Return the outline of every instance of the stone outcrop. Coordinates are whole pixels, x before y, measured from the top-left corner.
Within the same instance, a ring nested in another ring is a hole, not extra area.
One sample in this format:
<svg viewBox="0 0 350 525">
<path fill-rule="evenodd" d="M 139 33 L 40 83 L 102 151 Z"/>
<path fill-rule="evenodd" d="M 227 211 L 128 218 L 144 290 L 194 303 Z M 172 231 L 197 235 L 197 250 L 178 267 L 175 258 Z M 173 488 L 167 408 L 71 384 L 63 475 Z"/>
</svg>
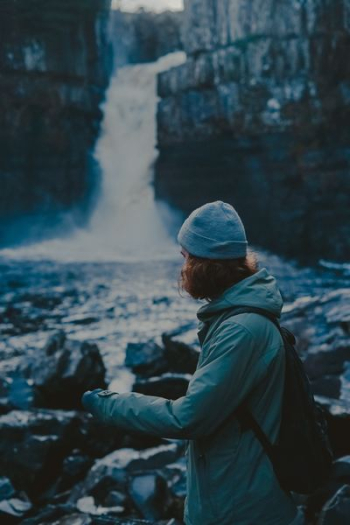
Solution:
<svg viewBox="0 0 350 525">
<path fill-rule="evenodd" d="M 39 406 L 46 408 L 81 409 L 81 397 L 85 391 L 101 387 L 106 388 L 105 375 L 105 367 L 99 350 L 96 344 L 68 340 L 63 331 L 58 331 L 50 337 L 42 350 L 36 352 L 30 361 L 24 365 L 24 372 L 32 381 L 42 399 L 38 401 Z"/>
<path fill-rule="evenodd" d="M 234 204 L 244 219 L 251 242 L 290 255 L 312 259 L 323 257 L 347 261 L 349 252 L 350 168 L 349 154 L 350 142 L 350 70 L 348 58 L 350 49 L 350 1 L 308 0 L 215 0 L 187 0 L 185 4 L 183 40 L 188 59 L 184 64 L 159 75 L 158 89 L 161 99 L 158 109 L 158 139 L 160 150 L 156 173 L 156 190 L 159 198 L 163 198 L 187 212 L 206 201 L 219 198 L 228 200 Z"/>
<path fill-rule="evenodd" d="M 64 222 L 64 212 L 76 208 L 76 222 L 83 221 L 99 179 L 97 167 L 91 153 L 98 135 L 102 114 L 99 107 L 104 98 L 112 67 L 112 48 L 108 38 L 108 20 L 110 0 L 3 0 L 0 9 L 0 81 L 1 85 L 0 120 L 0 245 L 4 246 L 29 236 L 45 236 L 53 224 Z"/>
</svg>

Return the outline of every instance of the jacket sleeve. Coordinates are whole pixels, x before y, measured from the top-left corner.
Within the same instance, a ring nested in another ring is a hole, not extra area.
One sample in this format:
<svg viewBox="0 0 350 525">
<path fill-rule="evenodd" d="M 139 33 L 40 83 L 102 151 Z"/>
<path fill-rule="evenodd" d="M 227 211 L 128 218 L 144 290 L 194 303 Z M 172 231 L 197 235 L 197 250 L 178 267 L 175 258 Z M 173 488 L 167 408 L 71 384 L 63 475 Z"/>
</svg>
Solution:
<svg viewBox="0 0 350 525">
<path fill-rule="evenodd" d="M 164 398 L 134 393 L 112 394 L 100 397 L 97 392 L 92 396 L 86 408 L 95 416 L 106 423 L 112 424 L 127 431 L 136 431 L 167 438 L 194 439 L 210 435 L 238 406 L 260 378 L 262 373 L 258 345 L 251 332 L 242 325 L 228 320 L 222 323 L 216 335 L 213 336 L 207 356 L 191 378 L 186 395 L 176 400 L 168 400 Z"/>
</svg>

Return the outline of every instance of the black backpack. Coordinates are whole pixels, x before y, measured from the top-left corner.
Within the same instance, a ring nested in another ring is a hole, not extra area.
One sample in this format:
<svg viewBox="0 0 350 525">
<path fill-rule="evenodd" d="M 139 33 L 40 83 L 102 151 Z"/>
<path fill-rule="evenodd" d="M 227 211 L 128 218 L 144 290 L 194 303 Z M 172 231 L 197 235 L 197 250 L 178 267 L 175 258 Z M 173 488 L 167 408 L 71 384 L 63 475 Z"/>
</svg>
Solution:
<svg viewBox="0 0 350 525">
<path fill-rule="evenodd" d="M 324 409 L 315 402 L 311 389 L 309 380 L 294 346 L 296 342 L 294 335 L 286 328 L 280 326 L 276 317 L 268 311 L 254 307 L 238 307 L 229 309 L 224 319 L 240 313 L 258 313 L 271 320 L 278 327 L 284 342 L 286 359 L 285 366 L 285 382 L 283 395 L 281 423 L 278 444 L 271 444 L 269 440 L 251 413 L 244 401 L 235 412 L 243 431 L 252 430 L 263 447 L 273 466 L 276 475 L 282 488 L 287 491 L 291 491 L 302 494 L 310 494 L 320 487 L 328 480 L 332 464 L 333 456 L 327 433 L 327 424 Z"/>
</svg>

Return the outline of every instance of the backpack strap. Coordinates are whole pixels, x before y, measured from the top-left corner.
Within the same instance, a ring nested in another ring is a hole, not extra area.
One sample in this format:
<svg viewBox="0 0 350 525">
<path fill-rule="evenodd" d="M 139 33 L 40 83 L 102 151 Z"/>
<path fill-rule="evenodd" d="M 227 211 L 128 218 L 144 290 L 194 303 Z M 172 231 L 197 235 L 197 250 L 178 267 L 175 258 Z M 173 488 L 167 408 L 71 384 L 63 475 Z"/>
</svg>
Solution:
<svg viewBox="0 0 350 525">
<path fill-rule="evenodd" d="M 280 325 L 276 316 L 269 311 L 262 308 L 251 306 L 240 306 L 238 307 L 231 307 L 224 310 L 221 312 L 227 312 L 222 320 L 224 320 L 232 316 L 237 315 L 241 313 L 256 313 L 262 315 L 267 318 L 274 323 L 277 328 L 281 331 Z"/>
<path fill-rule="evenodd" d="M 234 414 L 240 424 L 243 431 L 251 429 L 259 441 L 273 466 L 274 464 L 273 446 L 260 426 L 252 414 L 248 406 L 247 401 L 243 401 L 239 407 L 235 409 Z M 286 336 L 289 334 L 293 335 L 287 330 L 288 334 L 285 334 L 280 325 L 276 316 L 275 316 L 268 311 L 259 307 L 247 306 L 240 307 L 227 308 L 227 315 L 224 316 L 223 320 L 235 315 L 242 313 L 256 313 L 262 315 L 272 321 L 279 330 L 284 341 Z"/>
</svg>

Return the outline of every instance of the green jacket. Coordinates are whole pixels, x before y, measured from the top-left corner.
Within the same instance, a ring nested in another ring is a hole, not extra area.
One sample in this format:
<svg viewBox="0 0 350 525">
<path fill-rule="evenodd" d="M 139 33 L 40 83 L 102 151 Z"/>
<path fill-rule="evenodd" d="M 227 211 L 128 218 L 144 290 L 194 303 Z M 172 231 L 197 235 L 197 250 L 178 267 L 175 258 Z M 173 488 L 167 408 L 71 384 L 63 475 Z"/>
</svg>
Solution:
<svg viewBox="0 0 350 525">
<path fill-rule="evenodd" d="M 128 431 L 135 430 L 162 437 L 188 439 L 189 443 L 186 451 L 188 472 L 184 520 L 187 525 L 288 525 L 295 517 L 297 510 L 292 498 L 280 488 L 270 462 L 252 431 L 241 432 L 239 423 L 232 415 L 233 410 L 246 398 L 253 414 L 271 440 L 277 439 L 280 422 L 281 404 L 284 376 L 284 349 L 280 333 L 271 321 L 255 313 L 238 314 L 221 322 L 222 310 L 234 305 L 263 307 L 280 317 L 283 301 L 274 278 L 264 267 L 258 272 L 226 290 L 219 298 L 202 306 L 197 314 L 200 321 L 198 335 L 201 345 L 201 352 L 197 368 L 189 384 L 186 395 L 174 401 L 135 393 L 112 394 L 105 397 L 93 396 L 87 407 L 94 415 L 106 422 Z"/>
</svg>

